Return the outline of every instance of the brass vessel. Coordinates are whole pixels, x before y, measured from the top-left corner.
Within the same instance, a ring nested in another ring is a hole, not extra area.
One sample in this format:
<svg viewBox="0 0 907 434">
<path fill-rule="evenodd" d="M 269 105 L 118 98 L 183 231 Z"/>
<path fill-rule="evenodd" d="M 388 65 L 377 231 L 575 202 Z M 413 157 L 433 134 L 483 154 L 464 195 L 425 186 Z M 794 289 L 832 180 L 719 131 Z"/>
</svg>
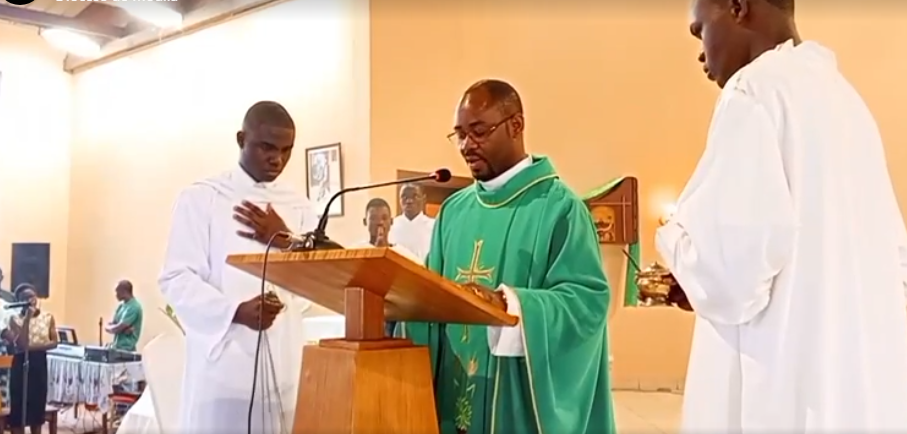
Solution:
<svg viewBox="0 0 907 434">
<path fill-rule="evenodd" d="M 636 279 L 636 283 L 638 287 L 638 299 L 641 306 L 671 306 L 672 304 L 668 299 L 671 288 L 678 284 L 669 270 L 656 262 L 638 272 Z"/>
</svg>

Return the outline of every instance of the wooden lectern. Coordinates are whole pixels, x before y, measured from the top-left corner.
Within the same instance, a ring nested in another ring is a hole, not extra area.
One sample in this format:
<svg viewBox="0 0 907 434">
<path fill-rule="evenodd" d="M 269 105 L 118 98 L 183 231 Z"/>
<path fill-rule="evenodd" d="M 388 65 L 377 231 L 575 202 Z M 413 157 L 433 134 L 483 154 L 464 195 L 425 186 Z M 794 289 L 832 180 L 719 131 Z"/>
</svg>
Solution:
<svg viewBox="0 0 907 434">
<path fill-rule="evenodd" d="M 293 434 L 361 434 L 365 433 L 438 434 L 429 352 L 426 347 L 416 346 L 408 339 L 385 338 L 385 320 L 513 326 L 518 320 L 483 299 L 387 248 L 358 249 L 283 253 L 272 253 L 268 256 L 267 281 L 347 317 L 345 338 L 324 340 L 304 347 Z M 264 254 L 230 255 L 227 263 L 261 278 Z"/>
</svg>

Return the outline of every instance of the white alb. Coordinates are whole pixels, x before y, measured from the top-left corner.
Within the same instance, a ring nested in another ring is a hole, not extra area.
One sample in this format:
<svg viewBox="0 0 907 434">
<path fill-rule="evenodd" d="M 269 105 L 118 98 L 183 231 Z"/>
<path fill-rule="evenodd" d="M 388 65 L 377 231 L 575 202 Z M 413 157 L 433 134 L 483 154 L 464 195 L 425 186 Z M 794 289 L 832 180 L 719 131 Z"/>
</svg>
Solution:
<svg viewBox="0 0 907 434">
<path fill-rule="evenodd" d="M 236 235 L 237 230 L 248 230 L 233 219 L 233 207 L 246 200 L 264 209 L 269 203 L 292 230 L 302 233 L 313 230 L 318 220 L 307 199 L 279 182 L 257 183 L 238 167 L 231 172 L 196 183 L 183 190 L 176 202 L 164 265 L 159 281 L 161 290 L 168 303 L 173 307 L 186 332 L 186 361 L 182 395 L 180 428 L 186 432 L 213 433 L 246 433 L 257 343 L 257 332 L 231 321 L 239 304 L 258 295 L 261 289 L 260 280 L 224 263 L 228 255 L 239 253 L 262 253 L 266 246 Z M 306 301 L 278 288 L 273 288 L 288 307 L 266 333 L 271 352 L 264 357 L 273 361 L 273 369 L 264 369 L 259 374 L 252 420 L 252 433 L 288 433 L 292 428 L 302 348 L 302 309 Z M 277 378 L 266 391 L 262 383 L 272 377 L 272 371 Z"/>
<path fill-rule="evenodd" d="M 789 42 L 767 52 L 733 76 L 722 91 L 712 120 L 705 152 L 681 196 L 674 219 L 656 233 L 657 248 L 687 294 L 697 315 L 684 398 L 682 432 L 692 433 L 836 433 L 907 432 L 907 232 L 893 190 L 877 125 L 860 95 L 838 71 L 834 54 L 814 41 L 795 45 Z"/>
</svg>

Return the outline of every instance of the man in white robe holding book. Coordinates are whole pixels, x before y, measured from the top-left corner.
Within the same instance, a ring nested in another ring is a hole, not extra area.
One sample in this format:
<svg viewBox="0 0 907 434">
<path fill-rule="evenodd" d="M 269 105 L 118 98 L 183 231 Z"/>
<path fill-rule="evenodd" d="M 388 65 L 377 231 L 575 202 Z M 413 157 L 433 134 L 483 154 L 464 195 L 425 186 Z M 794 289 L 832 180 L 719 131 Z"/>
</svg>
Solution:
<svg viewBox="0 0 907 434">
<path fill-rule="evenodd" d="M 684 397 L 682 431 L 689 433 L 835 433 L 907 432 L 907 234 L 887 169 L 882 141 L 875 120 L 858 93 L 839 72 L 834 53 L 814 41 L 801 41 L 795 28 L 793 0 L 696 0 L 690 32 L 702 41 L 704 72 L 722 88 L 712 121 L 705 152 L 682 194 L 674 217 L 656 233 L 656 244 L 697 316 Z"/>
<path fill-rule="evenodd" d="M 176 202 L 164 265 L 159 281 L 164 297 L 174 309 L 186 332 L 186 360 L 181 407 L 182 411 L 180 428 L 186 432 L 236 434 L 278 434 L 289 433 L 292 427 L 301 357 L 302 300 L 285 291 L 269 287 L 269 295 L 262 297 L 260 280 L 225 264 L 229 254 L 264 252 L 266 244 L 276 234 L 289 232 L 302 233 L 316 228 L 317 216 L 306 198 L 287 185 L 277 181 L 291 156 L 295 139 L 295 127 L 291 117 L 279 103 L 261 101 L 249 108 L 237 137 L 240 153 L 239 165 L 231 171 L 193 184 L 181 192 Z M 290 245 L 287 238 L 277 236 L 273 244 L 274 250 Z M 264 330 L 262 351 L 257 352 L 259 330 Z M 258 374 L 252 379 L 257 365 Z"/>
</svg>

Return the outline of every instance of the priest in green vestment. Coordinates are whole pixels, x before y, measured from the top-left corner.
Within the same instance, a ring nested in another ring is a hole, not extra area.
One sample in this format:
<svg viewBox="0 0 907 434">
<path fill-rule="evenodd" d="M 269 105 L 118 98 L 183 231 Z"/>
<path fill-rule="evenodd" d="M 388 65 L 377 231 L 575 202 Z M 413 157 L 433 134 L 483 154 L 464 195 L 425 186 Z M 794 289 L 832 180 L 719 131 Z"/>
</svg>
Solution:
<svg viewBox="0 0 907 434">
<path fill-rule="evenodd" d="M 547 157 L 528 156 L 523 145 L 524 120 L 519 95 L 509 84 L 496 80 L 484 80 L 470 87 L 461 99 L 451 140 L 459 149 L 477 182 L 446 199 L 437 218 L 426 264 L 430 269 L 469 288 L 521 319 L 517 327 L 501 327 L 407 322 L 399 325 L 397 333 L 430 348 L 441 434 L 586 434 L 615 432 L 609 377 L 606 320 L 610 293 L 592 220 L 584 203 L 561 181 Z"/>
</svg>

